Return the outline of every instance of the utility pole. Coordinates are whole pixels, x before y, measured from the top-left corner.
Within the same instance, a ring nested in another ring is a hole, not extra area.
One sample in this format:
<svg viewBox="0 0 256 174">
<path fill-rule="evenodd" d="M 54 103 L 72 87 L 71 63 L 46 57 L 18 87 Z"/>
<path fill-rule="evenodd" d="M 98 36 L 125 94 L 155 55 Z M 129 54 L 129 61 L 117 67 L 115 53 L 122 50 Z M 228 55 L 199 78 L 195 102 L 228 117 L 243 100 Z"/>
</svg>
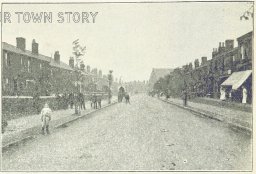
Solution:
<svg viewBox="0 0 256 174">
<path fill-rule="evenodd" d="M 111 88 L 113 80 L 113 74 L 112 76 L 113 70 L 110 70 L 108 76 L 109 87 L 108 96 L 108 101 L 109 105 L 111 103 L 112 93 L 111 95 L 112 91 L 111 93 Z"/>
</svg>

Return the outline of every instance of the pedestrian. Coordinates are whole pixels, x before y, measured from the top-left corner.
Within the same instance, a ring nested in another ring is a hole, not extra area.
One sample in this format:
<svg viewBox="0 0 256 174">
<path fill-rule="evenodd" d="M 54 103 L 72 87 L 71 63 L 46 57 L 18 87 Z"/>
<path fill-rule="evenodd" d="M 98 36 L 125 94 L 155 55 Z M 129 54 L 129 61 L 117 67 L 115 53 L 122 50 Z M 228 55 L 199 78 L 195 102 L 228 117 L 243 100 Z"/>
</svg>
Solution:
<svg viewBox="0 0 256 174">
<path fill-rule="evenodd" d="M 79 95 L 79 100 L 81 107 L 81 111 L 82 109 L 86 110 L 85 105 L 85 101 L 83 93 L 80 92 Z"/>
<path fill-rule="evenodd" d="M 247 90 L 244 85 L 243 87 L 242 85 L 242 103 L 245 104 L 247 103 Z"/>
<path fill-rule="evenodd" d="M 98 106 L 98 108 L 101 108 L 101 103 L 103 95 L 99 95 L 97 98 Z"/>
<path fill-rule="evenodd" d="M 42 129 L 42 134 L 45 134 L 45 130 L 47 134 L 50 134 L 49 129 L 49 125 L 51 118 L 52 111 L 49 107 L 48 103 L 45 103 L 44 107 L 41 112 Z"/>
<path fill-rule="evenodd" d="M 232 88 L 229 92 L 229 99 L 232 103 L 233 99 L 233 94 L 232 96 L 233 91 Z"/>
<path fill-rule="evenodd" d="M 220 100 L 224 101 L 225 99 L 226 101 L 226 93 L 224 88 L 222 87 L 221 86 L 220 93 Z"/>
<path fill-rule="evenodd" d="M 130 97 L 128 93 L 125 94 L 126 104 L 129 103 L 130 105 Z"/>
<path fill-rule="evenodd" d="M 93 101 L 93 108 L 95 109 L 99 108 L 97 106 L 97 95 L 94 93 L 92 101 Z"/>
<path fill-rule="evenodd" d="M 187 106 L 187 92 L 185 88 L 183 91 L 182 98 L 183 96 L 183 102 L 184 106 Z"/>
<path fill-rule="evenodd" d="M 93 108 L 93 95 L 90 95 L 91 108 Z"/>
<path fill-rule="evenodd" d="M 69 100 L 70 108 L 73 109 L 74 101 L 74 95 L 72 91 L 69 95 Z"/>
</svg>

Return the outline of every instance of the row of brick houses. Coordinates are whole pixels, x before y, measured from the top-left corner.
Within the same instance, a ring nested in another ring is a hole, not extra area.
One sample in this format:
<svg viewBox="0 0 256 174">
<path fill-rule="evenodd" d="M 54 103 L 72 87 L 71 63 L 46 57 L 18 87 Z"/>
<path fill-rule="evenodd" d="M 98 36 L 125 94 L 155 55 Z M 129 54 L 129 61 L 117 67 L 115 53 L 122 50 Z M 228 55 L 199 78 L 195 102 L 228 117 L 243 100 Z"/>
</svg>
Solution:
<svg viewBox="0 0 256 174">
<path fill-rule="evenodd" d="M 228 84 L 223 86 L 228 94 L 230 90 L 236 92 L 237 100 L 241 100 L 241 86 L 245 86 L 248 92 L 248 102 L 251 102 L 252 94 L 252 56 L 253 58 L 252 48 L 253 32 L 249 32 L 236 39 L 239 46 L 234 47 L 234 40 L 227 40 L 224 42 L 220 42 L 218 48 L 214 48 L 212 52 L 212 59 L 208 60 L 207 61 L 207 57 L 201 57 L 201 64 L 199 63 L 199 59 L 195 59 L 194 66 L 192 62 L 179 68 L 174 69 L 170 74 L 170 78 L 177 79 L 182 79 L 183 83 L 182 88 L 185 86 L 186 89 L 190 95 L 203 96 L 207 96 L 215 98 L 220 98 L 220 89 L 223 83 L 235 72 L 237 79 L 233 79 L 231 83 L 239 83 L 241 84 L 234 91 L 233 84 Z M 173 85 L 177 85 L 176 81 Z"/>
<path fill-rule="evenodd" d="M 80 91 L 84 93 L 90 91 L 100 91 L 107 90 L 108 86 L 108 80 L 106 75 L 102 75 L 102 71 L 95 68 L 91 70 L 89 65 L 85 69 L 85 66 L 82 61 L 79 72 L 80 74 L 78 82 L 76 82 L 77 76 L 76 72 L 74 68 L 74 58 L 71 57 L 69 61 L 69 65 L 61 61 L 60 53 L 56 51 L 53 58 L 48 56 L 43 55 L 39 53 L 39 44 L 33 39 L 31 47 L 32 47 L 31 51 L 26 49 L 26 42 L 25 38 L 19 37 L 16 40 L 16 46 L 3 42 L 2 47 L 2 96 L 9 96 L 14 95 L 31 96 L 38 89 L 41 95 L 48 95 L 64 93 L 69 93 L 75 90 L 75 86 L 79 87 Z"/>
</svg>

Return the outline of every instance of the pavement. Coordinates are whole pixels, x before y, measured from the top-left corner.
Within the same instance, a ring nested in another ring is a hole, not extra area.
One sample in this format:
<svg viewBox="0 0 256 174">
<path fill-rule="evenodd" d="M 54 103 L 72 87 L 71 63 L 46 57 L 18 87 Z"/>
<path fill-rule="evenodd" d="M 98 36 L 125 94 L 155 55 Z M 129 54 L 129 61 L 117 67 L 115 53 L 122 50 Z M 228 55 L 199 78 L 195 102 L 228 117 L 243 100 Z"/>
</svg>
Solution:
<svg viewBox="0 0 256 174">
<path fill-rule="evenodd" d="M 169 98 L 167 101 L 166 99 L 162 97 L 161 100 L 177 106 L 190 111 L 201 116 L 207 117 L 213 119 L 229 124 L 231 127 L 242 131 L 246 131 L 250 135 L 252 131 L 252 116 L 253 116 L 252 112 L 248 112 L 231 109 L 223 106 L 216 106 L 202 103 L 192 102 L 188 100 L 188 102 L 187 106 L 183 106 L 183 100 L 178 98 Z"/>
<path fill-rule="evenodd" d="M 33 138 L 39 134 L 40 134 L 41 126 L 41 122 L 40 120 L 41 116 L 37 114 L 38 115 L 33 115 L 22 117 L 16 119 L 8 120 L 8 125 L 5 129 L 4 135 L 3 133 L 2 136 L 2 148 L 4 149 L 16 144 L 22 141 Z M 98 110 L 92 109 L 90 105 L 90 102 L 86 102 L 86 110 L 81 110 L 81 112 L 80 116 L 74 114 L 74 107 L 72 110 L 71 108 L 64 110 L 53 111 L 52 118 L 50 126 L 51 131 L 64 125 L 67 123 L 72 122 L 78 119 Z M 108 101 L 103 99 L 102 104 L 102 109 L 108 106 Z M 112 104 L 116 103 L 117 99 L 118 98 L 114 97 L 112 99 Z"/>
<path fill-rule="evenodd" d="M 146 95 L 137 95 L 131 97 L 131 104 L 119 103 L 98 111 L 91 115 L 90 118 L 85 117 L 65 126 L 61 127 L 49 135 L 38 135 L 37 139 L 32 139 L 17 146 L 10 148 L 3 152 L 2 157 L 2 170 L 5 171 L 135 171 L 211 171 L 215 170 L 240 171 L 252 171 L 252 141 L 251 136 L 234 130 L 229 128 L 229 126 L 221 122 L 203 117 L 198 117 L 189 111 L 161 101 L 156 98 L 150 97 Z"/>
</svg>

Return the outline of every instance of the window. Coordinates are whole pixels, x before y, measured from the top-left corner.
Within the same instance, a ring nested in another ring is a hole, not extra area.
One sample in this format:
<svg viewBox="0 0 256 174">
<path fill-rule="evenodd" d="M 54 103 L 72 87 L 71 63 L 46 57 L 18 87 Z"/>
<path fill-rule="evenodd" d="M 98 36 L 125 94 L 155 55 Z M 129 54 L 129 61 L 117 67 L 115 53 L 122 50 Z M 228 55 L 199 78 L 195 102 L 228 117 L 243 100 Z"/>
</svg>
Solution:
<svg viewBox="0 0 256 174">
<path fill-rule="evenodd" d="M 8 59 L 7 61 L 8 53 L 6 52 L 4 52 L 4 57 L 6 66 L 8 66 Z"/>
<path fill-rule="evenodd" d="M 3 84 L 3 90 L 4 90 L 8 89 L 8 78 L 6 78 Z"/>
<path fill-rule="evenodd" d="M 11 64 L 9 55 L 6 51 L 4 54 L 5 62 L 6 66 L 10 66 Z"/>
<path fill-rule="evenodd" d="M 20 62 L 22 66 L 23 64 L 23 57 L 20 57 Z"/>
<path fill-rule="evenodd" d="M 30 60 L 28 60 L 28 72 L 30 72 Z"/>
<path fill-rule="evenodd" d="M 235 56 L 232 56 L 232 61 L 235 62 Z"/>
<path fill-rule="evenodd" d="M 10 79 L 6 78 L 4 87 L 6 88 L 4 89 L 8 89 L 9 84 L 9 80 Z"/>
<path fill-rule="evenodd" d="M 42 68 L 42 64 L 40 62 L 39 66 L 41 70 Z"/>
</svg>

